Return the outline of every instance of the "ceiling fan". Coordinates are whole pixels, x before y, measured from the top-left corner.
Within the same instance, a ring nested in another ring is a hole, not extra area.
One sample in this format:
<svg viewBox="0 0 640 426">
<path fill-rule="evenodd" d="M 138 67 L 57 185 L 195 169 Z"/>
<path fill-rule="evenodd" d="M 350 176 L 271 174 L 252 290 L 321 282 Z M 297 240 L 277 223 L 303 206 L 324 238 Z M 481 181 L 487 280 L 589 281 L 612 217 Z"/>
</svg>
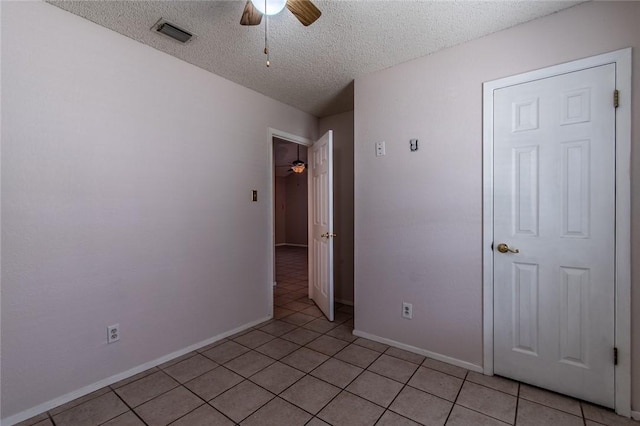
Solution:
<svg viewBox="0 0 640 426">
<path fill-rule="evenodd" d="M 241 19 L 241 25 L 260 25 L 263 14 L 272 15 L 277 14 L 283 9 L 285 5 L 304 26 L 309 26 L 321 16 L 321 11 L 309 0 L 266 0 L 247 0 Z"/>
<path fill-rule="evenodd" d="M 293 172 L 299 174 L 303 173 L 306 169 L 307 165 L 304 161 L 300 160 L 300 145 L 298 145 L 297 148 L 297 159 L 291 163 L 289 164 L 277 166 L 275 167 L 290 167 L 287 171 L 289 175 L 289 172 Z"/>
</svg>

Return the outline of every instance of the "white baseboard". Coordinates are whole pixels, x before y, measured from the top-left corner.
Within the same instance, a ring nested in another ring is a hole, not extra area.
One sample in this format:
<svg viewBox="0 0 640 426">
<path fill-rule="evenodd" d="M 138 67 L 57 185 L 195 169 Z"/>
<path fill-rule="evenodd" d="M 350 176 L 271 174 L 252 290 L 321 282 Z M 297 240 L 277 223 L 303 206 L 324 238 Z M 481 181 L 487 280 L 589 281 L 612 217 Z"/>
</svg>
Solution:
<svg viewBox="0 0 640 426">
<path fill-rule="evenodd" d="M 306 244 L 300 244 L 286 243 L 280 244 L 284 246 L 297 247 L 301 247 L 308 248 L 308 245 Z"/>
<path fill-rule="evenodd" d="M 268 315 L 267 317 L 251 322 L 236 328 L 174 352 L 130 369 L 126 371 L 107 378 L 81 388 L 11 416 L 0 420 L 0 425 L 5 426 L 11 426 L 45 412 L 50 410 L 56 407 L 81 397 L 107 386 L 157 366 L 178 357 L 245 330 L 263 322 L 267 321 L 272 318 Z"/>
<path fill-rule="evenodd" d="M 334 299 L 335 302 L 343 304 L 343 305 L 354 306 L 354 303 L 355 302 L 344 299 L 336 299 L 338 298 Z"/>
<path fill-rule="evenodd" d="M 474 364 L 454 358 L 426 350 L 389 339 L 381 337 L 357 330 L 353 329 L 353 335 L 371 340 L 401 349 L 422 355 L 436 360 L 467 369 L 474 372 L 483 373 L 483 367 L 479 365 Z"/>
<path fill-rule="evenodd" d="M 631 418 L 635 420 L 639 420 L 640 422 L 640 411 L 631 411 Z"/>
</svg>

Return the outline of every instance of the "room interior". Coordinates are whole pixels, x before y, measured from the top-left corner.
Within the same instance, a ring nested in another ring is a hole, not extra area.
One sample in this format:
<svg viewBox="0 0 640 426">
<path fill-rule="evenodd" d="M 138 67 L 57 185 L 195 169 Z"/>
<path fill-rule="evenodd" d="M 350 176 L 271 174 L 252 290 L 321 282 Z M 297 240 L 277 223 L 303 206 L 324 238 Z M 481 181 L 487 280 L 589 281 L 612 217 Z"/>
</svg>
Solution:
<svg viewBox="0 0 640 426">
<path fill-rule="evenodd" d="M 259 353 L 248 339 L 267 332 L 276 298 L 301 290 L 293 287 L 273 296 L 273 267 L 267 254 L 274 229 L 270 207 L 273 193 L 270 128 L 314 141 L 331 129 L 334 134 L 335 297 L 342 310 L 337 326 L 321 332 L 361 355 L 367 349 L 388 362 L 408 362 L 424 375 L 442 373 L 459 388 L 486 385 L 483 319 L 483 84 L 498 79 L 630 47 L 634 72 L 640 67 L 640 2 L 314 2 L 323 12 L 318 21 L 305 28 L 289 10 L 269 18 L 270 67 L 265 67 L 265 26 L 241 26 L 242 2 L 2 2 L 0 6 L 2 155 L 1 392 L 0 422 L 9 426 L 57 408 L 110 386 L 123 386 L 189 359 L 222 363 L 202 355 L 220 345 L 248 344 L 254 357 Z M 631 110 L 630 203 L 630 348 L 617 354 L 627 370 L 630 391 L 625 415 L 640 419 L 640 282 L 640 199 L 638 134 L 640 73 L 632 72 L 633 92 L 619 94 Z M 195 33 L 195 38 L 184 46 L 153 33 L 153 25 L 161 16 Z M 379 424 L 412 418 L 390 402 L 374 403 Z M 628 422 L 579 405 L 580 424 Z M 442 423 L 462 416 L 456 394 Z M 107 344 L 107 326 L 118 324 L 121 340 Z M 529 404 L 527 385 L 521 385 L 513 403 Z M 413 319 L 402 318 L 401 305 L 412 302 Z M 376 142 L 386 141 L 386 155 L 376 157 Z M 305 421 L 329 420 L 305 409 Z M 344 398 L 361 395 L 343 385 Z M 399 389 L 415 390 L 408 376 Z M 492 420 L 514 424 L 515 420 L 495 415 Z M 413 138 L 420 142 L 418 151 L 409 150 Z M 353 328 L 353 334 L 341 334 L 340 326 Z M 335 351 L 325 357 L 345 362 Z M 373 359 L 364 370 L 375 374 Z M 258 202 L 251 202 L 251 190 L 258 192 Z M 54 422 L 54 414 L 36 420 Z"/>
</svg>

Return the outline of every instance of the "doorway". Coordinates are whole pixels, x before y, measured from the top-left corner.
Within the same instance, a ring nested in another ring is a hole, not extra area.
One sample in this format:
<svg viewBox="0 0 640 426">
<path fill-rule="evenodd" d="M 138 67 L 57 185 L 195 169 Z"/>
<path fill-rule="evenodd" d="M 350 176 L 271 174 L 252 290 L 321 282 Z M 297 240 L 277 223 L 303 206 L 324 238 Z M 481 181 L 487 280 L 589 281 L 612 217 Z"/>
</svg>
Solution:
<svg viewBox="0 0 640 426">
<path fill-rule="evenodd" d="M 617 409 L 618 414 L 630 415 L 630 256 L 629 225 L 630 81 L 630 49 L 628 49 L 491 82 L 484 85 L 484 304 L 485 374 L 499 374 Z M 627 92 L 626 104 L 614 105 L 614 90 Z"/>
</svg>

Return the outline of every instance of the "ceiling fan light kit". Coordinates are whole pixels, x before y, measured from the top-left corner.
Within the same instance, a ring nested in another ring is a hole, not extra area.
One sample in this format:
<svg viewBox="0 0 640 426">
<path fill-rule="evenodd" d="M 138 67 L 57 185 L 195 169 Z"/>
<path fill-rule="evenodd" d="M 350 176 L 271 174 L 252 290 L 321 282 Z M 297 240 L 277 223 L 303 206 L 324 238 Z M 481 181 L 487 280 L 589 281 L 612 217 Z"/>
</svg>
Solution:
<svg viewBox="0 0 640 426">
<path fill-rule="evenodd" d="M 274 15 L 279 13 L 286 7 L 287 0 L 250 0 L 253 5 L 258 11 L 264 15 Z"/>
</svg>

